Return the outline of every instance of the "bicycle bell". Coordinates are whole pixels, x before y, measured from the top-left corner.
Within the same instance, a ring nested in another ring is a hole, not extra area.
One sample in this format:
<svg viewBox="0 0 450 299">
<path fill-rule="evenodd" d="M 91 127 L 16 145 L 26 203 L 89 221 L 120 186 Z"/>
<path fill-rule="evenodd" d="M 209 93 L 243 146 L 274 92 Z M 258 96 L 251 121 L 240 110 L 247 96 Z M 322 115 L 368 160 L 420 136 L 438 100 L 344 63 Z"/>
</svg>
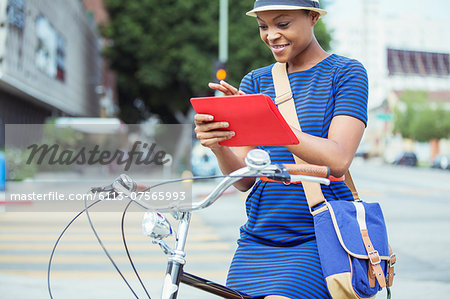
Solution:
<svg viewBox="0 0 450 299">
<path fill-rule="evenodd" d="M 173 233 L 171 226 L 167 219 L 161 214 L 156 212 L 151 211 L 147 211 L 143 217 L 142 228 L 144 234 L 158 240 L 164 239 Z"/>
<path fill-rule="evenodd" d="M 249 151 L 245 159 L 245 161 L 248 167 L 254 169 L 259 170 L 263 169 L 268 166 L 271 162 L 269 154 L 265 151 L 260 149 L 251 149 L 253 150 Z"/>
</svg>

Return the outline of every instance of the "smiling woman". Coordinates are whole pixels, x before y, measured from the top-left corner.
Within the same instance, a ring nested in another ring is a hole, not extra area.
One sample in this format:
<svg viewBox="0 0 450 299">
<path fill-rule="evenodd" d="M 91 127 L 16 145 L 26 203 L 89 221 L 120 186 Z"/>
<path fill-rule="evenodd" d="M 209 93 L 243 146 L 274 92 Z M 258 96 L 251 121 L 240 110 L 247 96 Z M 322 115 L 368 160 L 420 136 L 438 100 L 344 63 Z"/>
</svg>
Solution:
<svg viewBox="0 0 450 299">
<path fill-rule="evenodd" d="M 269 152 L 272 163 L 295 163 L 298 158 L 308 163 L 329 166 L 332 176 L 341 177 L 348 170 L 364 131 L 367 120 L 367 75 L 364 68 L 358 61 L 323 51 L 314 34 L 314 27 L 319 19 L 326 14 L 317 0 L 257 0 L 248 15 L 256 17 L 261 39 L 268 47 L 281 68 L 286 70 L 292 95 L 286 102 L 293 103 L 291 111 L 295 109 L 294 120 L 299 122 L 301 130 L 289 123 L 300 143 L 296 145 L 259 146 Z M 240 190 L 245 191 L 254 186 L 246 200 L 247 223 L 241 227 L 239 243 L 228 274 L 227 285 L 257 298 L 275 299 L 288 298 L 330 298 L 319 259 L 313 221 L 307 202 L 303 184 L 286 185 L 280 182 L 255 181 L 247 178 L 234 184 Z M 227 174 L 245 165 L 244 158 L 251 147 L 229 148 L 218 143 L 233 137 L 233 132 L 227 131 L 228 123 L 214 121 L 213 115 L 197 114 L 195 120 L 197 137 L 203 146 L 209 147 L 217 157 L 222 172 Z M 220 84 L 210 84 L 211 88 L 218 89 L 227 95 L 263 93 L 276 100 L 273 64 L 253 71 L 244 77 L 239 90 L 222 81 Z M 341 179 L 321 188 L 323 195 L 328 201 L 353 199 L 352 192 Z"/>
</svg>

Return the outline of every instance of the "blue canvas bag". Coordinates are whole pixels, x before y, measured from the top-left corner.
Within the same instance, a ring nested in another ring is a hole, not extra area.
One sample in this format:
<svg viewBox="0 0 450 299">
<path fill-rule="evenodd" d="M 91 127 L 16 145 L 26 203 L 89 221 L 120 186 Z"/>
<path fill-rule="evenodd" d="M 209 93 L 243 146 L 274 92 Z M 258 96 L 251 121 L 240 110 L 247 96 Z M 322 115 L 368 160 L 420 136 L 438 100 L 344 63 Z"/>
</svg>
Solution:
<svg viewBox="0 0 450 299">
<path fill-rule="evenodd" d="M 333 298 L 374 298 L 377 292 L 384 287 L 389 288 L 393 283 L 395 257 L 389 248 L 386 226 L 380 205 L 376 203 L 367 203 L 359 201 L 326 201 L 317 208 L 312 211 L 314 221 L 317 245 L 323 272 L 329 291 Z M 387 295 L 390 296 L 390 290 Z"/>
</svg>

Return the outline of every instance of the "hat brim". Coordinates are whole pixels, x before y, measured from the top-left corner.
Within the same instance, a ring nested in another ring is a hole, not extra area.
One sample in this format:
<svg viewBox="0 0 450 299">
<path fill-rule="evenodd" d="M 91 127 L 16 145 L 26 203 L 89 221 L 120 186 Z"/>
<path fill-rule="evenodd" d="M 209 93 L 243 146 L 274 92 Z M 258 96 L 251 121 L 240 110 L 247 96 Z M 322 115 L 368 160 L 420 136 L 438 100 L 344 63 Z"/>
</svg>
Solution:
<svg viewBox="0 0 450 299">
<path fill-rule="evenodd" d="M 255 17 L 257 16 L 257 12 L 269 11 L 282 10 L 308 10 L 318 12 L 321 18 L 327 14 L 327 11 L 323 9 L 310 7 L 305 7 L 289 5 L 266 5 L 268 6 L 263 6 L 252 10 L 247 12 L 246 15 L 250 16 Z"/>
</svg>

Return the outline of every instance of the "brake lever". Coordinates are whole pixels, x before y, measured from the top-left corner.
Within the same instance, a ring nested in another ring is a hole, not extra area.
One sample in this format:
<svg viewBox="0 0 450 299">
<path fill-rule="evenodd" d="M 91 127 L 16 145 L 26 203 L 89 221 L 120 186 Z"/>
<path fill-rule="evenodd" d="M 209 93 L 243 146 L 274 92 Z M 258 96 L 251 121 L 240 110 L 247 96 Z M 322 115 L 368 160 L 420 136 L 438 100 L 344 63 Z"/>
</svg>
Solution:
<svg viewBox="0 0 450 299">
<path fill-rule="evenodd" d="M 270 179 L 287 183 L 289 183 L 291 179 L 291 177 L 286 167 L 282 164 L 272 164 L 270 168 L 270 173 L 264 174 L 264 171 L 262 175 L 263 176 Z"/>
<path fill-rule="evenodd" d="M 114 187 L 113 189 L 112 183 L 111 185 L 98 187 L 91 187 L 90 192 L 94 193 L 103 192 L 107 192 L 109 193 L 114 192 Z"/>
<path fill-rule="evenodd" d="M 112 183 L 112 187 L 113 187 L 115 192 L 120 193 L 122 193 L 129 197 L 137 190 L 137 184 L 132 178 L 127 175 L 123 174 L 122 174 Z"/>
<path fill-rule="evenodd" d="M 136 182 L 127 175 L 123 174 L 121 174 L 112 184 L 105 186 L 97 187 L 93 187 L 89 190 L 93 193 L 101 192 L 105 192 L 109 194 L 113 194 L 118 195 L 119 193 L 123 193 L 128 196 L 130 196 L 133 191 L 134 193 L 137 189 L 137 185 Z"/>
</svg>

